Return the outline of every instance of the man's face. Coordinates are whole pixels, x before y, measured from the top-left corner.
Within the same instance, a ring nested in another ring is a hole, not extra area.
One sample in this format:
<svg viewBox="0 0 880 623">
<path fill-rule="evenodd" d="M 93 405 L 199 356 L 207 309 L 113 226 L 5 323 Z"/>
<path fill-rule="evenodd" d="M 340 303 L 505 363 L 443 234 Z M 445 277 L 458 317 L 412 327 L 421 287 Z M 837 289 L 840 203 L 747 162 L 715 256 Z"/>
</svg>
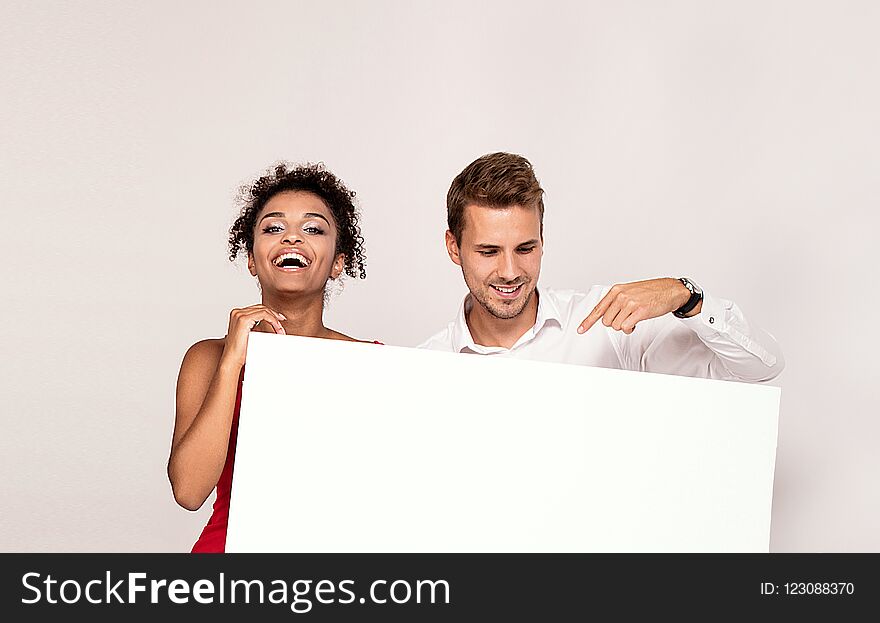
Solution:
<svg viewBox="0 0 880 623">
<path fill-rule="evenodd" d="M 534 292 L 540 272 L 543 251 L 539 213 L 537 209 L 518 206 L 499 208 L 468 205 L 465 209 L 464 227 L 458 243 L 450 231 L 446 233 L 447 249 L 452 260 L 461 267 L 465 281 L 474 299 L 491 315 L 500 319 L 515 318 L 524 310 Z"/>
</svg>

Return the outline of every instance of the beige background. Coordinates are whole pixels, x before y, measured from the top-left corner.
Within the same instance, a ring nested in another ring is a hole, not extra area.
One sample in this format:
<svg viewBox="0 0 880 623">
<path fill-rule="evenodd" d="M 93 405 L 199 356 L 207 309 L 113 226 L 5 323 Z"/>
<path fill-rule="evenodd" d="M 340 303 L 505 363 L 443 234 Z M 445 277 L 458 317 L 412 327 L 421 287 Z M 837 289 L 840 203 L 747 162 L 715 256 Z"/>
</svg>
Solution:
<svg viewBox="0 0 880 623">
<path fill-rule="evenodd" d="M 179 361 L 192 341 L 224 334 L 229 309 L 259 301 L 247 271 L 224 260 L 234 190 L 276 159 L 323 160 L 360 194 L 368 252 L 368 281 L 350 285 L 328 311 L 330 325 L 359 337 L 412 346 L 451 319 L 465 288 L 443 248 L 445 190 L 454 175 L 477 155 L 500 149 L 526 154 L 546 188 L 544 285 L 576 288 L 661 275 L 689 275 L 716 295 L 729 297 L 778 338 L 789 363 L 777 384 L 783 387 L 771 551 L 880 551 L 880 469 L 875 320 L 880 118 L 880 5 L 873 2 L 282 2 L 6 3 L 0 23 L 0 164 L 6 259 L 2 269 L 2 434 L 0 438 L 0 551 L 171 551 L 188 550 L 210 513 L 210 501 L 196 514 L 176 507 L 164 472 L 173 421 L 173 392 Z"/>
</svg>

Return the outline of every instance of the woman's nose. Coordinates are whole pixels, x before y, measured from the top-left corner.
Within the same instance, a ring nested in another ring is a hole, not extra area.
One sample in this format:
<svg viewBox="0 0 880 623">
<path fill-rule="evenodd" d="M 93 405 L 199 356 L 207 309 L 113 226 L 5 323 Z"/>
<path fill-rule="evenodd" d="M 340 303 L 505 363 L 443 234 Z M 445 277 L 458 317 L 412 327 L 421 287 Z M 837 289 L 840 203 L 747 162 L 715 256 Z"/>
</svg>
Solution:
<svg viewBox="0 0 880 623">
<path fill-rule="evenodd" d="M 302 242 L 302 238 L 298 231 L 288 231 L 282 239 L 282 244 L 292 245 L 296 242 Z"/>
</svg>

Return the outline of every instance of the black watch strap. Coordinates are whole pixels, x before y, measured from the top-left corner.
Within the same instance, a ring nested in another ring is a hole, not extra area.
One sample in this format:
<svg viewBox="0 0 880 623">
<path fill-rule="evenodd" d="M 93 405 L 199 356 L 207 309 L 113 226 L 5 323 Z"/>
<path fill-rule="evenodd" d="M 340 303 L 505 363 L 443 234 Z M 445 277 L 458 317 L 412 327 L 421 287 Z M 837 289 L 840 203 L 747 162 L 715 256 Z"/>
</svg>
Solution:
<svg viewBox="0 0 880 623">
<path fill-rule="evenodd" d="M 691 312 L 703 298 L 702 290 L 697 286 L 691 282 L 688 278 L 683 277 L 678 280 L 690 291 L 691 295 L 688 301 L 681 307 L 673 312 L 676 317 L 685 318 L 687 314 Z"/>
</svg>

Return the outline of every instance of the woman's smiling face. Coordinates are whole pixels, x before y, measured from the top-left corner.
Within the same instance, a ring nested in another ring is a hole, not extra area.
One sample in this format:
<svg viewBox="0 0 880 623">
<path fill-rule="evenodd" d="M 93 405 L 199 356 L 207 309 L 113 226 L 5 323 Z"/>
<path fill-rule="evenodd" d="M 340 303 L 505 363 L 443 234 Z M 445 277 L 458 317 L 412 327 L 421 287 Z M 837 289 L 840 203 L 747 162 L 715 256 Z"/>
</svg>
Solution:
<svg viewBox="0 0 880 623">
<path fill-rule="evenodd" d="M 255 228 L 253 249 L 248 255 L 248 267 L 252 275 L 257 277 L 264 292 L 293 293 L 322 293 L 328 278 L 337 278 L 344 267 L 344 254 L 336 254 L 337 227 L 331 211 L 322 199 L 313 193 L 305 191 L 286 191 L 273 196 L 265 205 L 257 216 Z"/>
</svg>

